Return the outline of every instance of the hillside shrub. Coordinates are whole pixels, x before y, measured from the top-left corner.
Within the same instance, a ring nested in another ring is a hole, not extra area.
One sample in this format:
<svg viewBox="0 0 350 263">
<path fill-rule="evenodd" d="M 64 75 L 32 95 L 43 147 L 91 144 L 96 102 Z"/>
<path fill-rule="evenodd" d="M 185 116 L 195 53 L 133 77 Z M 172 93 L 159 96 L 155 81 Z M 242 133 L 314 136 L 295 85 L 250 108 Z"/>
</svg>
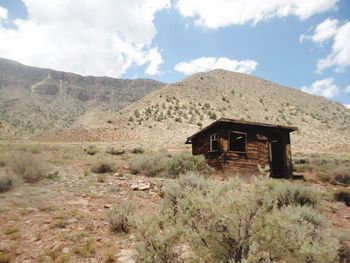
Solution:
<svg viewBox="0 0 350 263">
<path fill-rule="evenodd" d="M 272 201 L 279 207 L 294 205 L 295 206 L 308 206 L 315 207 L 320 201 L 321 197 L 319 192 L 313 191 L 311 187 L 306 186 L 301 183 L 295 183 L 291 184 L 284 180 L 277 181 L 269 181 L 262 184 L 268 189 L 264 190 L 269 194 Z"/>
<path fill-rule="evenodd" d="M 153 154 L 148 156 L 142 156 L 141 158 L 133 159 L 129 165 L 133 173 L 142 173 L 147 176 L 151 177 L 159 175 L 168 175 L 166 176 L 176 177 L 181 174 L 192 171 L 205 173 L 209 172 L 210 169 L 204 157 L 200 155 L 194 156 L 188 153 L 178 154 L 172 156 L 168 154 L 160 152 L 160 153 Z"/>
<path fill-rule="evenodd" d="M 275 210 L 271 213 L 265 216 L 263 225 L 258 226 L 257 232 L 254 238 L 259 251 L 268 251 L 273 260 L 283 260 L 290 263 L 309 262 L 332 262 L 336 258 L 339 245 L 338 240 L 331 235 L 333 234 L 329 231 L 330 225 L 322 215 L 309 207 L 292 206 L 288 206 L 279 210 Z"/>
<path fill-rule="evenodd" d="M 336 192 L 334 195 L 335 200 L 337 200 L 337 201 L 345 203 L 348 206 L 350 206 L 350 191 L 341 190 L 341 191 Z"/>
<path fill-rule="evenodd" d="M 193 155 L 190 153 L 184 153 L 182 154 L 178 154 L 173 156 L 168 160 L 167 165 L 167 172 L 172 175 L 175 176 L 186 173 L 187 172 L 196 172 L 205 173 L 210 171 L 209 167 L 203 155 Z"/>
<path fill-rule="evenodd" d="M 112 173 L 116 171 L 116 169 L 113 163 L 109 162 L 110 161 L 103 160 L 94 165 L 91 169 L 92 172 L 95 173 L 101 174 L 106 173 Z"/>
<path fill-rule="evenodd" d="M 111 208 L 107 215 L 108 217 L 110 229 L 112 232 L 119 233 L 123 232 L 124 233 L 128 233 L 130 229 L 130 224 L 131 218 L 134 214 L 136 209 L 136 203 L 132 201 L 128 200 L 119 205 L 120 206 L 115 206 Z"/>
<path fill-rule="evenodd" d="M 191 256 L 190 262 L 221 262 L 225 263 L 234 262 L 261 262 L 261 255 L 268 255 L 270 262 L 332 262 L 336 258 L 339 245 L 338 238 L 333 235 L 332 228 L 325 218 L 313 206 L 290 195 L 295 190 L 278 190 L 280 186 L 276 187 L 270 179 L 256 179 L 249 185 L 242 185 L 239 179 L 233 179 L 224 183 L 215 180 L 197 176 L 193 173 L 182 176 L 164 188 L 164 197 L 160 212 L 147 222 L 147 228 L 139 227 L 138 244 L 138 262 L 181 262 L 178 251 L 180 246 L 187 246 Z M 282 202 L 278 203 L 279 197 L 279 192 L 287 193 Z M 291 182 L 285 181 L 288 189 L 294 189 Z M 311 192 L 313 188 L 306 188 Z"/>
<path fill-rule="evenodd" d="M 113 155 L 121 155 L 125 153 L 125 150 L 123 149 L 117 149 L 113 147 L 108 147 L 106 151 L 106 153 Z"/>
<path fill-rule="evenodd" d="M 350 185 L 350 167 L 341 166 L 336 168 L 331 172 L 330 181 L 334 183 L 338 183 L 346 185 Z"/>
<path fill-rule="evenodd" d="M 137 147 L 133 149 L 132 152 L 132 153 L 137 154 L 142 154 L 146 151 L 144 149 L 140 147 Z"/>
<path fill-rule="evenodd" d="M 4 192 L 8 191 L 12 189 L 14 183 L 13 181 L 13 177 L 12 177 L 8 175 L 3 175 L 5 176 L 0 176 L 0 193 L 3 192 Z"/>
<path fill-rule="evenodd" d="M 85 152 L 90 155 L 94 155 L 98 153 L 98 150 L 96 146 L 94 145 L 90 145 L 85 149 L 84 150 Z"/>
<path fill-rule="evenodd" d="M 30 183 L 34 183 L 42 179 L 46 176 L 48 169 L 44 161 L 38 156 L 36 156 L 30 153 L 23 152 L 12 157 L 9 162 L 9 166 L 13 172 L 25 181 L 25 182 Z"/>
</svg>

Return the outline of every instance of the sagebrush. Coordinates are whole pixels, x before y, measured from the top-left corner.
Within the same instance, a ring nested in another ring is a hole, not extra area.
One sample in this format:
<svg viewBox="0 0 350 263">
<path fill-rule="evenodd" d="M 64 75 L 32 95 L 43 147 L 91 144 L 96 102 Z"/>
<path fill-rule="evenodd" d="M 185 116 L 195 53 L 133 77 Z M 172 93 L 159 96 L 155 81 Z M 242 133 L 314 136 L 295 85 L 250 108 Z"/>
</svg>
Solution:
<svg viewBox="0 0 350 263">
<path fill-rule="evenodd" d="M 178 175 L 193 171 L 195 172 L 206 173 L 210 171 L 210 168 L 205 160 L 204 156 L 200 155 L 194 156 L 189 153 L 176 154 L 172 155 L 166 152 L 158 152 L 160 153 L 151 154 L 147 156 L 141 156 L 138 158 L 134 158 L 129 164 L 131 168 L 134 173 L 142 173 L 147 176 L 165 175 L 172 177 L 177 177 Z"/>
<path fill-rule="evenodd" d="M 130 221 L 135 212 L 136 206 L 135 202 L 129 200 L 124 202 L 121 205 L 115 206 L 111 208 L 107 215 L 109 220 L 110 230 L 113 232 L 118 233 L 122 232 L 124 233 L 128 233 L 130 229 Z"/>
<path fill-rule="evenodd" d="M 46 176 L 48 172 L 48 168 L 45 162 L 38 156 L 30 153 L 24 152 L 19 154 L 13 155 L 8 164 L 12 171 L 26 182 L 29 183 L 34 183 L 42 179 Z"/>
<path fill-rule="evenodd" d="M 284 181 L 276 183 L 269 179 L 257 179 L 249 185 L 243 185 L 237 178 L 224 183 L 191 174 L 181 177 L 166 187 L 161 211 L 155 216 L 142 223 L 145 227 L 139 227 L 138 262 L 180 262 L 179 247 L 186 245 L 191 253 L 191 262 L 221 262 L 225 263 L 242 262 L 260 262 L 262 256 L 269 258 L 270 262 L 284 261 L 289 262 L 331 262 L 336 258 L 339 245 L 338 238 L 333 234 L 332 227 L 325 218 L 317 209 L 320 195 L 316 194 L 313 188 Z"/>
</svg>

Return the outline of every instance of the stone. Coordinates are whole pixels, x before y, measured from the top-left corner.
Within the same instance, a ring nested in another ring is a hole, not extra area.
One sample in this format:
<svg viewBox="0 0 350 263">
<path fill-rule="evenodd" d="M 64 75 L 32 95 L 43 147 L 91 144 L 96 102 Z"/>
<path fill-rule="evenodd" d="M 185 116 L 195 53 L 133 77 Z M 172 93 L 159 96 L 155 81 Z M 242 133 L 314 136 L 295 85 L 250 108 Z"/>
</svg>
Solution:
<svg viewBox="0 0 350 263">
<path fill-rule="evenodd" d="M 142 191 L 149 190 L 151 188 L 151 184 L 150 183 L 138 182 L 136 183 L 131 184 L 131 186 L 130 186 L 132 190 L 138 190 Z"/>
<path fill-rule="evenodd" d="M 136 263 L 135 257 L 136 253 L 135 250 L 125 249 L 122 249 L 118 255 L 118 262 L 123 263 Z"/>
<path fill-rule="evenodd" d="M 105 203 L 104 208 L 108 209 L 112 207 L 111 206 L 110 204 L 106 204 Z"/>
<path fill-rule="evenodd" d="M 62 250 L 63 255 L 64 254 L 68 254 L 70 250 L 68 247 L 64 247 Z"/>
<path fill-rule="evenodd" d="M 66 221 L 70 224 L 78 222 L 78 219 L 74 218 L 71 218 Z"/>
<path fill-rule="evenodd" d="M 145 190 L 149 190 L 151 188 L 151 184 L 149 183 L 141 183 L 143 184 L 139 184 L 138 190 L 144 191 Z"/>
</svg>

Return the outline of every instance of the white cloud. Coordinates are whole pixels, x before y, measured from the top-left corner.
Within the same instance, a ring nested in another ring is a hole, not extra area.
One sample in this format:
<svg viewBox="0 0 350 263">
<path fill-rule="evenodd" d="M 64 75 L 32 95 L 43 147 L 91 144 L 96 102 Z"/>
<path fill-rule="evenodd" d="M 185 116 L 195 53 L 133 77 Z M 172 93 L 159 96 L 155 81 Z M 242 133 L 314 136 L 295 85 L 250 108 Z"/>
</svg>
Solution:
<svg viewBox="0 0 350 263">
<path fill-rule="evenodd" d="M 347 93 L 350 93 L 350 85 L 348 85 L 345 89 L 346 94 Z"/>
<path fill-rule="evenodd" d="M 252 0 L 178 0 L 176 6 L 176 7 L 183 16 L 193 19 L 196 25 L 202 26 L 214 29 L 231 25 L 239 25 L 251 22 L 256 23 L 277 17 L 285 17 L 291 15 L 295 15 L 301 19 L 305 19 L 315 14 L 327 11 L 336 8 L 337 0 Z"/>
<path fill-rule="evenodd" d="M 301 89 L 301 90 L 310 94 L 318 95 L 323 96 L 327 98 L 330 98 L 335 96 L 339 93 L 339 89 L 334 83 L 334 79 L 331 77 L 325 79 L 316 81 L 310 86 L 303 86 Z"/>
<path fill-rule="evenodd" d="M 331 52 L 327 57 L 318 60 L 317 67 L 317 72 L 321 73 L 328 68 L 335 67 L 335 71 L 343 71 L 346 67 L 350 65 L 350 21 L 345 23 L 341 25 L 337 19 L 330 19 L 328 18 L 317 26 L 314 31 L 312 35 L 308 36 L 302 35 L 301 40 L 305 39 L 309 39 L 315 43 L 319 44 L 323 44 L 324 42 L 329 40 L 332 41 Z"/>
<path fill-rule="evenodd" d="M 119 77 L 132 65 L 146 65 L 146 73 L 153 75 L 159 73 L 159 66 L 163 61 L 157 47 L 151 44 L 157 32 L 153 22 L 156 12 L 170 7 L 170 0 L 146 0 L 124 1 L 106 0 L 102 1 L 96 0 L 85 1 L 63 0 L 54 2 L 45 0 L 23 0 L 28 10 L 28 20 L 15 20 L 16 29 L 8 29 L 0 26 L 0 57 L 10 58 L 26 64 L 79 73 L 85 75 L 103 75 Z"/>
<path fill-rule="evenodd" d="M 1 22 L 6 20 L 8 15 L 8 10 L 1 6 L 0 7 L 0 24 Z"/>
<path fill-rule="evenodd" d="M 232 60 L 228 58 L 224 57 L 217 58 L 215 57 L 201 57 L 187 62 L 183 62 L 176 64 L 174 69 L 179 72 L 181 72 L 186 75 L 188 75 L 199 72 L 204 72 L 209 71 L 215 69 L 222 69 L 239 72 L 249 74 L 253 72 L 258 64 L 255 60 L 242 60 L 240 61 L 236 60 Z"/>
<path fill-rule="evenodd" d="M 343 71 L 346 67 L 350 65 L 350 22 L 347 23 L 340 27 L 338 27 L 337 31 L 333 38 L 333 43 L 331 52 L 326 58 L 318 60 L 317 69 L 318 72 L 322 72 L 326 69 L 334 66 L 336 71 Z"/>
<path fill-rule="evenodd" d="M 300 40 L 301 43 L 304 39 L 309 39 L 316 43 L 317 43 L 321 44 L 330 39 L 336 34 L 338 26 L 338 20 L 336 19 L 332 19 L 328 18 L 318 25 L 317 26 L 314 31 L 314 34 L 310 36 L 305 35 L 301 35 Z"/>
<path fill-rule="evenodd" d="M 349 109 L 350 109 L 350 104 L 344 104 L 345 107 Z"/>
</svg>

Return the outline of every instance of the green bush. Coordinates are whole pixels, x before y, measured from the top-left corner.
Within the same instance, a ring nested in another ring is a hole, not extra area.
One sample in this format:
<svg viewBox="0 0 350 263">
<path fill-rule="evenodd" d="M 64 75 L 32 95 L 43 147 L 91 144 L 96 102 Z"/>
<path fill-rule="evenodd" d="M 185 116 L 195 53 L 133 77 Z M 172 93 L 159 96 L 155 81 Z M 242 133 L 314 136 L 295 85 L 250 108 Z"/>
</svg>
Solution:
<svg viewBox="0 0 350 263">
<path fill-rule="evenodd" d="M 24 152 L 20 154 L 18 154 L 13 156 L 9 162 L 9 166 L 13 172 L 21 178 L 26 182 L 29 183 L 34 183 L 42 179 L 46 176 L 48 169 L 44 161 L 40 158 L 39 157 L 29 153 Z"/>
<path fill-rule="evenodd" d="M 188 246 L 191 253 L 191 262 L 259 262 L 262 254 L 268 255 L 270 262 L 284 261 L 289 262 L 331 262 L 336 258 L 339 245 L 338 239 L 332 235 L 332 227 L 320 213 L 314 208 L 315 203 L 296 198 L 294 194 L 289 194 L 296 192 L 292 183 L 285 181 L 288 191 L 280 190 L 280 186 L 274 185 L 270 179 L 256 179 L 249 185 L 242 185 L 238 179 L 233 179 L 225 183 L 197 176 L 192 173 L 181 177 L 169 185 L 164 190 L 164 197 L 160 212 L 147 225 L 147 230 L 139 228 L 138 262 L 180 262 L 178 251 L 179 244 Z M 314 189 L 305 187 L 310 193 Z M 286 194 L 286 198 L 279 198 Z"/>
<path fill-rule="evenodd" d="M 128 200 L 124 202 L 119 206 L 115 206 L 111 208 L 107 215 L 108 216 L 110 229 L 112 232 L 119 233 L 123 232 L 124 233 L 128 233 L 130 229 L 130 222 L 131 218 L 134 214 L 135 213 L 136 205 L 133 201 Z"/>
</svg>

